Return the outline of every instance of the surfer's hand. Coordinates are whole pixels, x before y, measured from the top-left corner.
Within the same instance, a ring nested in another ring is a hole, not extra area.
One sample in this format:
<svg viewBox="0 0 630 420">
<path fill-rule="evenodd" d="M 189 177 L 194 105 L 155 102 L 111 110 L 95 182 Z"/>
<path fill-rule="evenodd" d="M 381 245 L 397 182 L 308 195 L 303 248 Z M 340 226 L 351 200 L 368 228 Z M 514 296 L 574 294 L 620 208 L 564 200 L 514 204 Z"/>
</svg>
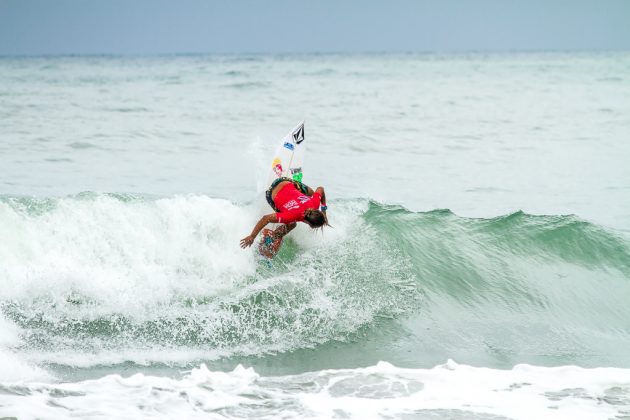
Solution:
<svg viewBox="0 0 630 420">
<path fill-rule="evenodd" d="M 251 246 L 254 241 L 255 238 L 253 236 L 249 235 L 241 240 L 240 243 L 241 248 L 246 248 L 250 246 Z"/>
</svg>

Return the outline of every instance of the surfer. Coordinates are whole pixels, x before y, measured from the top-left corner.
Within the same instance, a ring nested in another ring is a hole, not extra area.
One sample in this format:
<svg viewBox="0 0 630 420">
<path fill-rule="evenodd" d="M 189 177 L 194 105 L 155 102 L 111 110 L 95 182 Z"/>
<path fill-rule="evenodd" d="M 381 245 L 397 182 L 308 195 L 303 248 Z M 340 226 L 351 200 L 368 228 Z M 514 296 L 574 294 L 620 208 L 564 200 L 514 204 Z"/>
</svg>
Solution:
<svg viewBox="0 0 630 420">
<path fill-rule="evenodd" d="M 269 223 L 280 223 L 285 224 L 274 230 L 274 237 L 278 239 L 283 237 L 296 227 L 297 222 L 301 221 L 307 224 L 312 228 L 318 228 L 328 225 L 326 213 L 327 208 L 325 190 L 320 186 L 314 191 L 303 183 L 283 177 L 275 180 L 266 192 L 266 199 L 275 212 L 264 216 L 257 222 L 250 235 L 240 240 L 240 247 L 245 248 L 251 245 L 260 231 Z"/>
</svg>

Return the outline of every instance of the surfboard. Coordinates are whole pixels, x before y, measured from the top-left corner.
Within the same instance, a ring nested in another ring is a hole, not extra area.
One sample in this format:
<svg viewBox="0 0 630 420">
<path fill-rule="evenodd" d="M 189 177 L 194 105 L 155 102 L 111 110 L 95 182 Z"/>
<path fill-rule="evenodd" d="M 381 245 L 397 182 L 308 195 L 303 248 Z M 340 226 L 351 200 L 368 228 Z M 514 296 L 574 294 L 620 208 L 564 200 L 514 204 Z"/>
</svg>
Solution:
<svg viewBox="0 0 630 420">
<path fill-rule="evenodd" d="M 277 178 L 284 177 L 296 180 L 302 183 L 303 175 L 303 163 L 305 151 L 304 137 L 304 121 L 302 121 L 281 139 L 272 158 L 270 170 L 267 180 L 267 187 L 271 185 Z M 279 250 L 283 239 L 275 239 L 270 235 L 279 224 L 272 224 L 270 229 L 263 229 L 261 239 L 259 245 L 259 251 L 261 255 L 267 258 L 273 258 Z M 267 214 L 272 210 L 264 197 L 262 214 Z"/>
<path fill-rule="evenodd" d="M 265 228 L 261 233 L 261 240 L 259 243 L 259 253 L 264 257 L 270 259 L 274 257 L 278 252 L 282 244 L 283 238 L 277 239 L 273 238 L 273 230 Z"/>
<path fill-rule="evenodd" d="M 281 140 L 274 154 L 271 164 L 269 175 L 267 181 L 267 186 L 271 185 L 274 180 L 280 177 L 287 177 L 301 182 L 303 177 L 302 167 L 305 152 L 304 133 L 304 120 L 285 136 Z"/>
</svg>

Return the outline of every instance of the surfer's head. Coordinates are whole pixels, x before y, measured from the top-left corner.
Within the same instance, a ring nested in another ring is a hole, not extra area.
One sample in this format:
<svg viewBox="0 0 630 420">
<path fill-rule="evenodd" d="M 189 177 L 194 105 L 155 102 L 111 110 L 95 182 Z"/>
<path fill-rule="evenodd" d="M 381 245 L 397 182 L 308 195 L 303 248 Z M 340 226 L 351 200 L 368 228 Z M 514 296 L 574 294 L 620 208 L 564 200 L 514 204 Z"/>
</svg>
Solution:
<svg viewBox="0 0 630 420">
<path fill-rule="evenodd" d="M 305 211 L 304 218 L 305 222 L 312 228 L 319 228 L 327 224 L 326 216 L 322 211 L 315 209 L 308 209 Z"/>
</svg>

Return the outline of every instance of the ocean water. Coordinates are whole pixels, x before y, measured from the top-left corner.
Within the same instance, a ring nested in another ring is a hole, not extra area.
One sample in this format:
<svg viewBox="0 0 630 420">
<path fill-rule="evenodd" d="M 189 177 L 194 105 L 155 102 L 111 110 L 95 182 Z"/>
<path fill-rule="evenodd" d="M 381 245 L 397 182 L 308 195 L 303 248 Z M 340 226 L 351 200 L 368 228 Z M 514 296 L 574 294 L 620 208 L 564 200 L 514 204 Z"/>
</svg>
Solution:
<svg viewBox="0 0 630 420">
<path fill-rule="evenodd" d="M 630 52 L 572 53 L 329 55 L 0 58 L 0 418 L 187 418 L 586 419 L 630 418 Z M 305 184 L 326 186 L 332 228 L 316 234 L 303 225 L 290 234 L 277 258 L 268 263 L 238 245 L 260 216 L 260 203 L 271 155 L 279 139 L 300 120 L 306 120 Z"/>
</svg>

